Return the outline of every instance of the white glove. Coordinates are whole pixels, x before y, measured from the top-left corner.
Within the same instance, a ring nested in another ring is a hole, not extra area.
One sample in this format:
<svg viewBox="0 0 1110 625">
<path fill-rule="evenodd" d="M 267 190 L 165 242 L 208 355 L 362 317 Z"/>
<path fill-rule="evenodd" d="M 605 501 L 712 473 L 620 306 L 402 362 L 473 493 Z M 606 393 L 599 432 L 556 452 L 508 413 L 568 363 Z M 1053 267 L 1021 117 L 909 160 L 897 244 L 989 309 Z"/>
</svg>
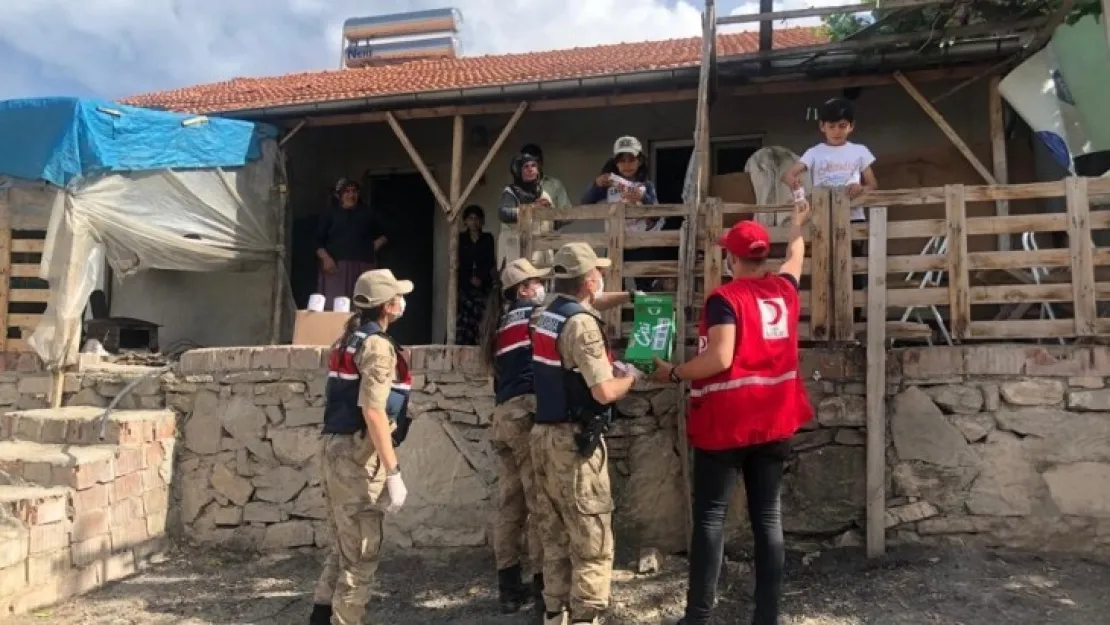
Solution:
<svg viewBox="0 0 1110 625">
<path fill-rule="evenodd" d="M 389 498 L 389 503 L 385 511 L 391 513 L 395 513 L 402 507 L 407 497 L 407 489 L 402 479 L 400 472 L 386 476 L 386 487 Z"/>
</svg>

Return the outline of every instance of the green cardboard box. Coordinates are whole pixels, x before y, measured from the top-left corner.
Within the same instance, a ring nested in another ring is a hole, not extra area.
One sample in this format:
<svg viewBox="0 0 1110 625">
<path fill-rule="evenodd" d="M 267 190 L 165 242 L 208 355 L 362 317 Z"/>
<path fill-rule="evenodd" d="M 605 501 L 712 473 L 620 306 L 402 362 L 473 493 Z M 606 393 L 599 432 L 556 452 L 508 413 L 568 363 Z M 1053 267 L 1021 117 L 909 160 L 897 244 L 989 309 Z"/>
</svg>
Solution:
<svg viewBox="0 0 1110 625">
<path fill-rule="evenodd" d="M 629 336 L 624 360 L 642 371 L 650 373 L 655 369 L 654 356 L 666 361 L 671 359 L 675 337 L 675 313 L 673 296 L 667 295 L 646 294 L 636 296 L 634 303 L 634 317 L 631 335 Z"/>
</svg>

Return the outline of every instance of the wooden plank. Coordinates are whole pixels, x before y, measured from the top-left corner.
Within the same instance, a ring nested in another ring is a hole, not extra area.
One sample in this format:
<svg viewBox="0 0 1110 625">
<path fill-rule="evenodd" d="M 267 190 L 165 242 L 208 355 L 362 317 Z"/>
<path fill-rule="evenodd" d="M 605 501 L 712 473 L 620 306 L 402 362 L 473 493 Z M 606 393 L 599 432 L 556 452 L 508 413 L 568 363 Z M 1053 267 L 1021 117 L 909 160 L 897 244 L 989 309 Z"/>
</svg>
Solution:
<svg viewBox="0 0 1110 625">
<path fill-rule="evenodd" d="M 7 315 L 7 320 L 6 327 L 15 327 L 32 329 L 36 327 L 41 320 L 43 316 L 42 314 L 27 314 L 16 313 Z"/>
<path fill-rule="evenodd" d="M 811 274 L 811 302 L 812 311 L 810 320 L 811 334 L 815 340 L 827 340 L 830 336 L 831 311 L 832 303 L 831 292 L 832 284 L 830 231 L 831 227 L 831 196 L 827 189 L 815 191 L 811 199 L 812 207 L 810 228 L 812 269 Z"/>
<path fill-rule="evenodd" d="M 49 289 L 9 289 L 9 303 L 44 303 L 48 302 L 50 291 Z"/>
<path fill-rule="evenodd" d="M 624 268 L 625 264 L 623 260 L 624 241 L 626 225 L 623 208 L 619 207 L 606 223 L 607 233 L 607 257 L 612 260 L 607 283 L 613 285 L 610 290 L 623 289 Z M 621 307 L 616 307 L 603 313 L 610 331 L 616 333 L 610 338 L 618 338 L 623 335 L 620 331 Z M 674 263 L 677 276 L 677 260 Z M 634 274 L 628 274 L 630 278 Z"/>
<path fill-rule="evenodd" d="M 1031 320 L 981 321 L 972 322 L 971 327 L 972 336 L 978 339 L 1027 339 L 1050 338 L 1065 338 L 1073 336 L 1075 327 L 1072 319 L 1033 319 Z M 1099 333 L 1106 334 L 1110 330 L 1107 326 L 1107 320 L 1100 319 L 1096 322 Z"/>
<path fill-rule="evenodd" d="M 717 244 L 724 232 L 723 224 L 722 203 L 714 197 L 707 201 L 704 215 L 705 225 L 704 258 L 703 262 L 704 290 L 708 294 L 721 285 L 724 271 L 724 262 L 722 248 Z"/>
<path fill-rule="evenodd" d="M 969 270 L 974 271 L 991 271 L 1021 269 L 1036 267 L 1050 268 L 1070 266 L 1070 251 L 1066 249 L 1040 249 L 1042 250 L 998 252 L 968 252 Z M 947 269 L 947 255 L 900 255 L 887 257 L 887 266 L 889 274 L 896 274 Z M 1094 265 L 1098 267 L 1110 266 L 1110 248 L 1100 248 L 1093 251 Z M 867 259 L 853 259 L 853 273 L 861 273 L 867 271 Z"/>
<path fill-rule="evenodd" d="M 443 193 L 435 179 L 397 120 L 391 113 L 387 112 L 385 118 L 404 149 L 423 178 L 444 212 L 450 212 L 451 204 Z"/>
<path fill-rule="evenodd" d="M 611 204 L 597 204 L 566 207 L 562 208 L 552 207 L 537 207 L 535 217 L 536 221 L 574 221 L 607 220 L 612 212 Z M 659 204 L 646 206 L 630 205 L 625 206 L 626 214 L 628 219 L 636 219 L 650 217 L 686 217 L 690 209 L 686 204 Z"/>
<path fill-rule="evenodd" d="M 626 249 L 667 248 L 678 248 L 681 244 L 681 230 L 670 230 L 668 231 L 646 232 L 638 232 L 632 233 L 626 232 L 624 245 Z"/>
<path fill-rule="evenodd" d="M 556 250 L 569 243 L 576 242 L 585 243 L 594 248 L 605 248 L 608 244 L 608 233 L 581 233 L 563 234 L 552 232 L 550 233 L 533 233 L 532 240 L 533 250 Z"/>
<path fill-rule="evenodd" d="M 644 277 L 661 278 L 671 278 L 679 276 L 680 262 L 676 260 L 674 261 L 631 261 L 623 263 L 623 277 L 628 278 L 640 278 Z"/>
<path fill-rule="evenodd" d="M 866 545 L 868 557 L 879 557 L 885 553 L 886 504 L 885 485 L 886 445 L 886 414 L 885 405 L 886 383 L 886 279 L 887 207 L 871 207 L 869 216 L 870 236 L 868 246 L 867 330 L 866 359 L 866 490 Z"/>
<path fill-rule="evenodd" d="M 987 183 L 995 185 L 999 184 L 993 175 L 974 154 L 963 140 L 936 109 L 901 72 L 894 72 L 893 77 L 932 120 L 949 140 Z"/>
<path fill-rule="evenodd" d="M 948 284 L 950 313 L 949 329 L 953 339 L 960 340 L 968 338 L 971 318 L 970 309 L 970 283 L 967 254 L 967 239 L 966 208 L 963 185 L 948 185 L 946 189 L 946 216 L 948 224 L 947 242 L 948 246 Z"/>
<path fill-rule="evenodd" d="M 1071 281 L 1074 293 L 1074 312 L 1075 334 L 1079 336 L 1088 336 L 1095 333 L 1095 323 L 1098 317 L 1095 289 L 1095 268 L 1093 254 L 1093 240 L 1091 234 L 1091 225 L 1089 220 L 1090 206 L 1087 190 L 1087 182 L 1085 178 L 1069 177 L 1066 181 L 1066 208 L 1068 219 L 1068 233 L 1071 273 Z"/>
<path fill-rule="evenodd" d="M 1025 302 L 1070 303 L 1074 301 L 1073 285 L 1067 283 L 1049 284 L 1025 284 L 977 286 L 968 289 L 968 298 L 971 305 L 988 305 L 1017 304 Z M 950 304 L 949 291 L 947 287 L 914 288 L 889 288 L 888 282 L 887 302 L 888 308 L 896 308 L 942 306 Z M 1110 299 L 1110 282 L 1099 282 L 1094 285 L 1095 299 Z M 866 294 L 857 292 L 854 297 L 854 302 L 857 306 L 866 304 Z"/>
<path fill-rule="evenodd" d="M 16 239 L 11 241 L 11 253 L 43 253 L 45 241 L 40 239 Z"/>
<path fill-rule="evenodd" d="M 832 259 L 831 268 L 832 272 L 833 326 L 832 339 L 839 341 L 849 341 L 854 339 L 854 321 L 852 271 L 852 253 L 849 232 L 851 207 L 846 189 L 836 189 L 831 191 L 832 221 Z"/>
<path fill-rule="evenodd" d="M 810 17 L 819 17 L 842 13 L 847 14 L 873 11 L 877 8 L 879 3 L 875 2 L 865 2 L 853 4 L 837 5 L 778 11 L 761 11 L 757 13 L 730 15 L 718 19 L 717 24 L 721 26 L 757 22 L 769 22 Z M 882 9 L 889 10 L 904 8 L 919 8 L 951 3 L 951 0 L 894 0 L 882 3 Z"/>
<path fill-rule="evenodd" d="M 12 231 L 11 227 L 12 217 L 9 202 L 0 200 L 0 354 L 7 350 L 7 341 L 6 330 L 9 324 L 8 313 L 12 267 L 11 259 L 12 243 Z"/>
<path fill-rule="evenodd" d="M 40 264 L 36 263 L 13 263 L 11 266 L 11 272 L 10 276 L 14 278 L 32 278 L 39 279 Z M 10 242 L 8 246 L 10 250 Z"/>
<path fill-rule="evenodd" d="M 513 130 L 528 107 L 528 102 L 521 102 L 499 134 L 493 145 L 489 149 L 479 166 L 462 192 L 455 202 L 450 210 L 453 217 L 461 211 L 463 204 L 467 201 L 477 184 L 481 180 L 493 159 L 498 153 L 509 135 Z"/>
<path fill-rule="evenodd" d="M 972 202 L 1007 200 L 1011 201 L 1063 197 L 1066 192 L 1063 179 L 1059 181 L 997 185 L 983 185 L 965 186 L 965 201 Z M 931 204 L 942 204 L 944 200 L 944 187 L 923 187 L 919 188 L 871 191 L 863 194 L 853 200 L 853 206 L 885 205 L 889 207 Z M 1110 178 L 1088 178 L 1088 190 L 1090 197 L 1110 195 Z M 768 211 L 779 210 L 775 207 L 768 207 Z M 747 205 L 729 205 L 739 207 L 747 207 Z M 749 210 L 739 210 L 736 212 L 752 212 Z"/>
<path fill-rule="evenodd" d="M 1000 76 L 996 75 L 991 77 L 989 85 L 989 117 L 993 172 L 995 179 L 1001 184 L 1008 184 L 1008 165 L 1004 118 L 1004 110 L 1002 98 L 999 91 Z M 1004 216 L 1009 214 L 1009 200 L 996 200 L 996 216 Z M 998 235 L 998 249 L 1004 251 L 1009 250 L 1011 241 L 1009 235 Z"/>
<path fill-rule="evenodd" d="M 459 229 L 457 217 L 449 211 L 447 215 L 448 225 L 448 244 L 447 248 L 448 262 L 447 311 L 446 344 L 453 345 L 457 342 L 457 320 L 459 287 L 458 280 Z M 464 128 L 462 115 L 456 115 L 453 120 L 452 131 L 452 151 L 449 187 L 449 201 L 452 208 L 458 202 L 461 192 Z"/>
<path fill-rule="evenodd" d="M 534 242 L 535 232 L 535 205 L 521 206 L 518 215 L 518 225 L 520 241 L 521 257 L 525 258 L 532 259 L 538 249 Z M 605 244 L 601 244 L 593 247 L 600 247 Z"/>
</svg>

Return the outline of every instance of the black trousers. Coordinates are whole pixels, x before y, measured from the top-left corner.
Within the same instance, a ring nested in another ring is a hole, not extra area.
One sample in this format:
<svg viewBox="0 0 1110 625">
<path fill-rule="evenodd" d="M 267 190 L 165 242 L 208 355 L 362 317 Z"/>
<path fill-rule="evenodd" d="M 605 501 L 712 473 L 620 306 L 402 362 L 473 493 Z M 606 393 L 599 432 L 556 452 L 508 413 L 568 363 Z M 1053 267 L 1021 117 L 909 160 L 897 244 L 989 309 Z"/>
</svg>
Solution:
<svg viewBox="0 0 1110 625">
<path fill-rule="evenodd" d="M 743 476 L 755 549 L 755 610 L 752 625 L 778 625 L 780 599 L 785 553 L 781 516 L 780 496 L 784 462 L 789 454 L 789 442 L 783 441 L 723 451 L 694 450 L 693 503 L 694 527 L 690 558 L 689 583 L 684 625 L 705 625 L 708 621 L 714 600 L 724 552 L 724 528 L 729 504 L 738 476 Z"/>
</svg>

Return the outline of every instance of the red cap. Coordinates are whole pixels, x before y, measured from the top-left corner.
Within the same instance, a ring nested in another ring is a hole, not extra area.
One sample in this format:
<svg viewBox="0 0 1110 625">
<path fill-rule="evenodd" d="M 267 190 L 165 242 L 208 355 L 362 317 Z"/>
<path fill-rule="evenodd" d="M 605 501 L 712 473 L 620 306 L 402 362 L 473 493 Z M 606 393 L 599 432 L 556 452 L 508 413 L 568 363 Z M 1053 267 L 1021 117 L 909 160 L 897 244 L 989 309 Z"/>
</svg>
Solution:
<svg viewBox="0 0 1110 625">
<path fill-rule="evenodd" d="M 742 259 L 749 260 L 761 260 L 768 257 L 770 250 L 770 241 L 768 232 L 765 227 L 755 221 L 745 220 L 734 225 L 722 236 L 718 243 L 729 252 Z"/>
</svg>

